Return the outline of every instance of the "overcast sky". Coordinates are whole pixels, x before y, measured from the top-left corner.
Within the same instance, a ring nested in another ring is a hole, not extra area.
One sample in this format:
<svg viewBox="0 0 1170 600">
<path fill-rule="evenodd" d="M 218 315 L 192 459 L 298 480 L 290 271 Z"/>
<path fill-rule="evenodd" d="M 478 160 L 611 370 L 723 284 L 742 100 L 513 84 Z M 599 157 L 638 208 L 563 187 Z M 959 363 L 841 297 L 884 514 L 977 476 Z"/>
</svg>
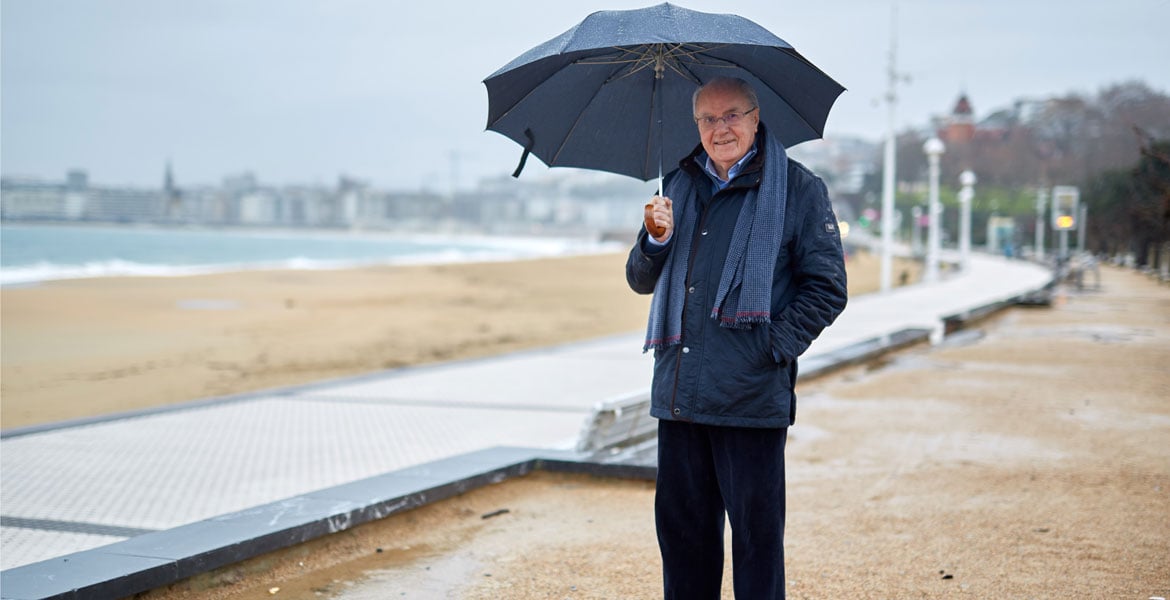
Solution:
<svg viewBox="0 0 1170 600">
<path fill-rule="evenodd" d="M 454 174 L 459 187 L 469 187 L 481 176 L 511 173 L 521 149 L 499 134 L 485 131 L 487 100 L 482 80 L 514 57 L 565 30 L 594 10 L 641 8 L 654 1 L 602 0 L 594 3 L 541 0 L 1 0 L 0 169 L 5 174 L 61 179 L 68 168 L 86 168 L 93 183 L 160 186 L 168 159 L 180 185 L 218 183 L 226 175 L 252 170 L 263 183 L 333 183 L 344 173 L 383 188 L 448 190 Z M 961 91 L 967 91 L 979 118 L 1020 98 L 1040 98 L 1072 92 L 1091 94 L 1108 85 L 1136 78 L 1170 94 L 1170 0 L 898 0 L 897 5 L 898 67 L 911 81 L 900 89 L 899 126 L 923 124 L 933 115 L 948 112 Z M 880 0 L 679 0 L 676 4 L 699 11 L 741 14 L 774 32 L 847 88 L 830 115 L 825 136 L 852 134 L 879 140 L 886 130 L 885 88 L 893 2 Z M 534 158 L 522 177 L 535 179 L 548 171 Z"/>
</svg>

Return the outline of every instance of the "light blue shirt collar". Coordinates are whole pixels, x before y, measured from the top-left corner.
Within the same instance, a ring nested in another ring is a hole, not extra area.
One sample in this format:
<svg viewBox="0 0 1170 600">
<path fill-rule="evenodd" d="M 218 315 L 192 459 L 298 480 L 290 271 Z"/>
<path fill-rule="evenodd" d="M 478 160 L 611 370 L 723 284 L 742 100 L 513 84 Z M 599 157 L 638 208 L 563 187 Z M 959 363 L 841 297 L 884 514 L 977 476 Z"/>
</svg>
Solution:
<svg viewBox="0 0 1170 600">
<path fill-rule="evenodd" d="M 757 153 L 756 145 L 753 143 L 753 147 L 738 161 L 728 170 L 728 178 L 725 180 L 719 177 L 710 157 L 705 151 L 695 159 L 712 180 L 715 186 L 715 191 L 721 190 L 728 186 Z"/>
</svg>

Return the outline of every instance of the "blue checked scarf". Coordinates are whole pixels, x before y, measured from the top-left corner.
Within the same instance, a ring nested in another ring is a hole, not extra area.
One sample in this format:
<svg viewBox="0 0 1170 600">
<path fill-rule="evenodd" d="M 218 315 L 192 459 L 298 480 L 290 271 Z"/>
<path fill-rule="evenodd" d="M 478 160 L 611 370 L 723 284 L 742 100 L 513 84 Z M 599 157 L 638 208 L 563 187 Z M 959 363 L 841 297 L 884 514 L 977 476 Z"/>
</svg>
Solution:
<svg viewBox="0 0 1170 600">
<path fill-rule="evenodd" d="M 710 318 L 718 319 L 723 327 L 749 329 L 757 323 L 771 323 L 771 291 L 775 264 L 782 239 L 786 204 L 788 159 L 784 147 L 761 127 L 760 136 L 764 149 L 763 175 L 759 187 L 748 191 L 735 225 Z M 688 264 L 698 216 L 697 193 L 692 178 L 681 175 L 673 178 L 665 194 L 673 200 L 675 228 L 672 248 L 657 282 L 652 299 L 644 351 L 663 348 L 681 343 L 682 320 Z"/>
</svg>

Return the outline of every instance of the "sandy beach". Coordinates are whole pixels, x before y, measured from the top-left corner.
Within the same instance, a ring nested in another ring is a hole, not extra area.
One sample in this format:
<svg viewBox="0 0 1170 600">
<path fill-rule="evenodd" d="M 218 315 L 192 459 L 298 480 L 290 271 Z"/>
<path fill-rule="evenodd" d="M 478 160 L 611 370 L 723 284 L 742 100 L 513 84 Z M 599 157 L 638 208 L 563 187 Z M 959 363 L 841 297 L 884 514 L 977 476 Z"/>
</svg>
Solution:
<svg viewBox="0 0 1170 600">
<path fill-rule="evenodd" d="M 631 293 L 624 281 L 624 253 L 523 261 L 320 271 L 298 270 L 242 272 L 201 276 L 79 279 L 0 289 L 0 376 L 0 428 L 12 428 L 157 406 L 433 362 L 492 355 L 643 329 L 650 298 Z M 850 294 L 870 292 L 878 287 L 877 257 L 863 254 L 849 258 Z M 917 265 L 899 265 L 911 271 L 916 278 Z"/>
<path fill-rule="evenodd" d="M 1014 308 L 938 347 L 917 346 L 882 361 L 802 384 L 800 416 L 788 444 L 787 580 L 790 598 L 1140 599 L 1170 596 L 1170 451 L 1170 289 L 1131 271 L 1104 268 L 1102 291 L 1062 294 L 1051 308 Z M 553 599 L 659 598 L 660 570 L 653 526 L 653 483 L 538 473 L 476 491 L 151 593 L 147 598 L 190 599 L 330 598 L 336 600 L 369 600 L 386 598 Z M 732 598 L 729 566 L 722 597 Z"/>
</svg>

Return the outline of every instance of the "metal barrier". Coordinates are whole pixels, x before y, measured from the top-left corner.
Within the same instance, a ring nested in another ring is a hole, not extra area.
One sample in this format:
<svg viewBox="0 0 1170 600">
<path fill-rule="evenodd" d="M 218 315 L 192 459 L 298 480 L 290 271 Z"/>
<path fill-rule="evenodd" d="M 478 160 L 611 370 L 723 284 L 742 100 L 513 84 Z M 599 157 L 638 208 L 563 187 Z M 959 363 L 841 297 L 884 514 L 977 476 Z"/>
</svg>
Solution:
<svg viewBox="0 0 1170 600">
<path fill-rule="evenodd" d="M 636 445 L 654 437 L 657 431 L 657 420 L 649 415 L 650 399 L 649 390 L 602 401 L 596 404 L 580 435 L 576 450 L 580 452 L 593 454 L 618 451 L 623 448 Z"/>
</svg>

